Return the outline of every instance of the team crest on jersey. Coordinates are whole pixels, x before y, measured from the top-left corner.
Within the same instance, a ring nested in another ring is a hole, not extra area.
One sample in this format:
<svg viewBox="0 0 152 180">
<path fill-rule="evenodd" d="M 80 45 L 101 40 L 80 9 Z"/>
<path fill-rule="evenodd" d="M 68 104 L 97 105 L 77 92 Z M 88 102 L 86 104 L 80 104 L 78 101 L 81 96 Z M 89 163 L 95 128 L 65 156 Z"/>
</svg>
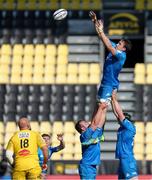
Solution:
<svg viewBox="0 0 152 180">
<path fill-rule="evenodd" d="M 18 155 L 19 153 L 19 156 L 26 156 L 30 154 L 30 151 L 26 149 L 22 149 L 24 150 L 19 151 Z"/>
<path fill-rule="evenodd" d="M 31 133 L 25 132 L 20 132 L 18 135 L 19 138 L 29 138 L 30 134 Z"/>
</svg>

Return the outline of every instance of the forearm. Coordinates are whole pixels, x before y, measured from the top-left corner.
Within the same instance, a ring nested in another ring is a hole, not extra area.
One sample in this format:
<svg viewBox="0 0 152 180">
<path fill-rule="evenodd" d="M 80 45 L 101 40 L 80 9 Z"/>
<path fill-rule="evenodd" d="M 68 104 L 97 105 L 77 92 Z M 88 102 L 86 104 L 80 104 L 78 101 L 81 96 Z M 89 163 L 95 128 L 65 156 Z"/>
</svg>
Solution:
<svg viewBox="0 0 152 180">
<path fill-rule="evenodd" d="M 118 99 L 113 98 L 112 101 L 112 106 L 114 110 L 114 113 L 119 120 L 122 120 L 126 117 L 124 115 L 121 107 L 117 100 Z"/>
<path fill-rule="evenodd" d="M 48 150 L 47 146 L 43 146 L 45 147 L 42 147 L 43 156 L 44 156 L 43 164 L 47 164 L 48 158 Z"/>
<path fill-rule="evenodd" d="M 98 35 L 108 50 L 108 51 L 112 52 L 113 55 L 115 53 L 115 49 L 113 48 L 111 43 L 109 39 L 102 30 L 101 32 L 98 32 Z"/>
<path fill-rule="evenodd" d="M 92 122 L 91 123 L 91 127 L 94 129 L 98 128 L 97 127 L 101 128 L 105 122 L 105 120 L 106 108 L 102 108 L 102 107 L 100 104 L 96 113 L 93 118 Z"/>
<path fill-rule="evenodd" d="M 57 148 L 58 152 L 59 151 L 65 148 L 65 144 L 63 140 L 59 142 L 61 143 L 60 144 Z"/>
</svg>

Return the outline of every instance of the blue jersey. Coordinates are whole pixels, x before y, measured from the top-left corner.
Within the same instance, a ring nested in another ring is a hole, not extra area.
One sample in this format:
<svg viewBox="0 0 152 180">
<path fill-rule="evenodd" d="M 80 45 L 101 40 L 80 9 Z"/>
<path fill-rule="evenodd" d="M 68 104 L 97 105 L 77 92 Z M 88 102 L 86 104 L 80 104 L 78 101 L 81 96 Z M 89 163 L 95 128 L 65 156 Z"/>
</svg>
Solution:
<svg viewBox="0 0 152 180">
<path fill-rule="evenodd" d="M 82 145 L 82 158 L 80 162 L 80 164 L 96 165 L 100 164 L 100 141 L 95 142 L 97 143 L 93 143 L 89 145 Z M 103 134 L 103 130 L 101 128 L 97 128 L 95 131 L 90 128 L 89 126 L 86 131 L 81 134 L 80 139 L 81 143 L 87 142 L 92 139 L 101 138 L 102 134 Z"/>
<path fill-rule="evenodd" d="M 118 77 L 121 70 L 125 62 L 126 58 L 126 53 L 124 51 L 116 50 L 116 54 L 114 55 L 111 54 L 111 51 L 108 55 L 105 61 L 103 69 L 103 75 L 101 83 L 104 86 L 112 86 L 113 88 L 117 88 L 117 90 L 119 86 L 119 82 Z M 112 42 L 111 43 L 113 47 L 116 47 L 116 44 Z"/>
<path fill-rule="evenodd" d="M 116 153 L 116 158 L 132 158 L 134 157 L 133 148 L 134 141 L 134 137 L 136 133 L 136 130 L 134 125 L 133 124 L 133 123 L 126 119 L 125 119 L 121 122 L 120 123 L 120 128 L 118 130 L 117 136 Z"/>
<path fill-rule="evenodd" d="M 42 150 L 39 148 L 38 151 L 39 163 L 42 168 L 44 158 Z M 53 153 L 58 151 L 57 147 L 48 147 L 48 159 L 50 159 L 52 154 Z"/>
</svg>

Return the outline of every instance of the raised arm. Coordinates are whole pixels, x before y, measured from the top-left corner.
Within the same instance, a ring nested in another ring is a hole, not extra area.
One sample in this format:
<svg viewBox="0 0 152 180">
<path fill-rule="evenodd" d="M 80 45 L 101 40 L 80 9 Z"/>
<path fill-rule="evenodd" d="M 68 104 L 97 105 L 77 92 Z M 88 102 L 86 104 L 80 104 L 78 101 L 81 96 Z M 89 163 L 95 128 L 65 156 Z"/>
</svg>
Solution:
<svg viewBox="0 0 152 180">
<path fill-rule="evenodd" d="M 112 96 L 112 108 L 115 115 L 117 119 L 120 119 L 118 120 L 122 121 L 126 118 L 125 117 L 124 115 L 121 107 L 117 100 L 116 93 L 117 92 L 113 91 Z"/>
<path fill-rule="evenodd" d="M 94 23 L 95 25 L 96 30 L 98 34 L 98 35 L 108 50 L 108 51 L 112 53 L 112 55 L 115 55 L 116 54 L 116 50 L 112 45 L 109 39 L 105 34 L 103 30 L 103 22 L 101 20 L 97 20 L 96 14 L 92 11 L 90 11 L 89 15 Z"/>
<path fill-rule="evenodd" d="M 94 113 L 91 123 L 90 127 L 95 130 L 97 127 L 101 128 L 104 124 L 105 123 L 106 109 L 108 105 L 105 103 L 100 103 L 99 105 L 98 103 L 97 109 Z"/>
</svg>

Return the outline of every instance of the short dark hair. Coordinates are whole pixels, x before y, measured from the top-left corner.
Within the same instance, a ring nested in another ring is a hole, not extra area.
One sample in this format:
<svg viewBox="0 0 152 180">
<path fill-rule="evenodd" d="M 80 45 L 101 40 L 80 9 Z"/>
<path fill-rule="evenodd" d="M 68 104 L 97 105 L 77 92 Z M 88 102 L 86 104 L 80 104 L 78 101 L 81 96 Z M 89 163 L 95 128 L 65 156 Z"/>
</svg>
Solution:
<svg viewBox="0 0 152 180">
<path fill-rule="evenodd" d="M 121 40 L 125 42 L 125 44 L 126 52 L 130 51 L 132 49 L 132 45 L 131 41 L 125 38 L 124 38 Z"/>
<path fill-rule="evenodd" d="M 47 137 L 51 138 L 49 134 L 44 134 L 46 133 L 42 134 L 42 137 Z"/>
<path fill-rule="evenodd" d="M 133 122 L 132 117 L 129 113 L 124 112 L 126 113 L 123 113 L 126 119 L 132 122 L 133 124 L 134 120 Z"/>
<path fill-rule="evenodd" d="M 75 125 L 75 128 L 81 135 L 82 131 L 80 124 L 82 121 L 84 121 L 84 120 L 80 120 L 78 121 L 77 121 Z"/>
</svg>

